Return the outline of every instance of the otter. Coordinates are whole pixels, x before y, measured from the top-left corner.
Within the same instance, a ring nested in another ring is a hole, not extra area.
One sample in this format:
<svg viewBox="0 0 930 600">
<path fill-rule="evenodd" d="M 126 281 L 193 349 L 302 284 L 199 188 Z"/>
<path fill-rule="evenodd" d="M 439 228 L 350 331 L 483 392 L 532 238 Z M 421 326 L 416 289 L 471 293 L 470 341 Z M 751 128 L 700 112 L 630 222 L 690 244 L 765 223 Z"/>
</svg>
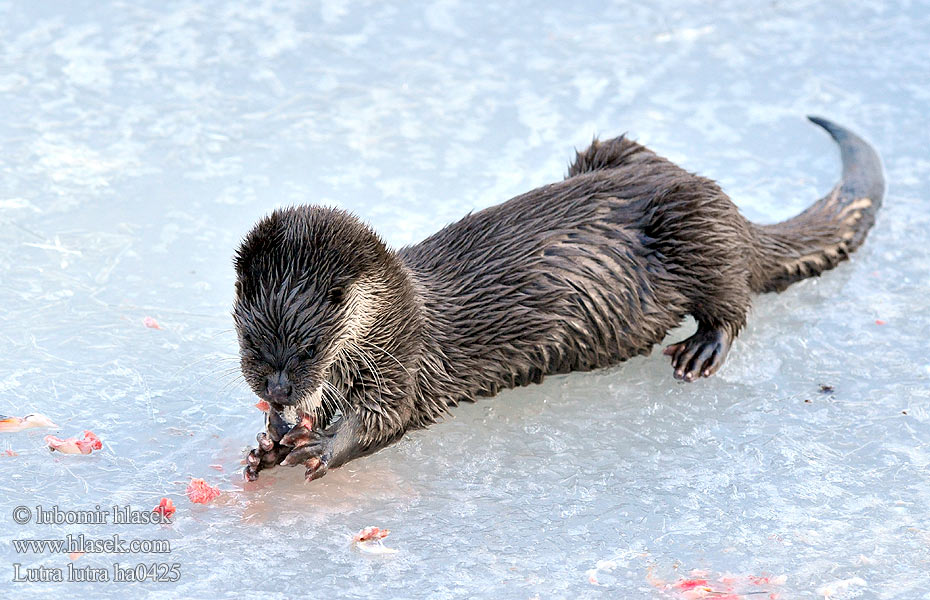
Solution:
<svg viewBox="0 0 930 600">
<path fill-rule="evenodd" d="M 458 403 L 540 381 L 547 375 L 602 368 L 649 352 L 690 313 L 698 324 L 695 334 L 666 348 L 676 378 L 688 382 L 716 373 L 745 322 L 753 293 L 780 292 L 791 284 L 833 268 L 862 244 L 884 196 L 881 160 L 869 144 L 845 128 L 821 118 L 808 117 L 832 136 L 842 153 L 842 178 L 832 191 L 797 216 L 775 225 L 749 223 L 715 182 L 686 171 L 624 136 L 593 144 L 575 157 L 564 179 L 467 216 L 417 244 L 392 251 L 362 220 L 342 210 L 311 205 L 277 210 L 258 222 L 244 239 L 235 256 L 236 292 L 233 313 L 239 341 L 242 374 L 253 391 L 271 405 L 257 445 L 247 456 L 246 478 L 253 481 L 263 468 L 302 465 L 308 480 L 398 440 L 406 431 L 431 425 Z"/>
</svg>

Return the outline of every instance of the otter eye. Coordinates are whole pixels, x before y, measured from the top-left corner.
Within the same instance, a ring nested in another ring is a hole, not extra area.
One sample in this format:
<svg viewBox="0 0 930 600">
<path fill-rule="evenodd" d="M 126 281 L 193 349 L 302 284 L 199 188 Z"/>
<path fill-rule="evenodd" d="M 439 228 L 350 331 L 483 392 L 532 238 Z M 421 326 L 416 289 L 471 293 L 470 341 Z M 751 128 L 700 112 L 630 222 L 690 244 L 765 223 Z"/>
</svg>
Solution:
<svg viewBox="0 0 930 600">
<path fill-rule="evenodd" d="M 337 304 L 341 303 L 344 298 L 345 294 L 345 288 L 341 286 L 333 286 L 329 291 L 328 297 L 328 301 L 332 304 Z"/>
<path fill-rule="evenodd" d="M 312 342 L 303 347 L 299 354 L 299 358 L 302 360 L 310 360 L 315 356 L 316 352 L 316 342 Z"/>
</svg>

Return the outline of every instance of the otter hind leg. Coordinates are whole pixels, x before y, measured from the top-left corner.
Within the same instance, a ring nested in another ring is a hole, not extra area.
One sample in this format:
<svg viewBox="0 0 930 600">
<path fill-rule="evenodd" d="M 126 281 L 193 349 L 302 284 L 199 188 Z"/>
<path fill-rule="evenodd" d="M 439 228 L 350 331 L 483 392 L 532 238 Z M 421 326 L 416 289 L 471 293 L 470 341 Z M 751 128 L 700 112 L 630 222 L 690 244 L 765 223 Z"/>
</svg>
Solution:
<svg viewBox="0 0 930 600">
<path fill-rule="evenodd" d="M 739 259 L 734 255 L 731 261 L 725 260 L 714 269 L 707 270 L 706 275 L 699 278 L 700 283 L 694 283 L 691 312 L 698 324 L 697 331 L 686 339 L 667 348 L 664 353 L 671 357 L 675 378 L 688 382 L 713 375 L 723 364 L 733 342 L 744 325 L 751 301 L 746 273 L 739 266 Z"/>
<path fill-rule="evenodd" d="M 732 344 L 745 324 L 751 303 L 751 292 L 744 248 L 747 244 L 739 228 L 728 227 L 724 219 L 709 226 L 696 222 L 693 229 L 682 234 L 684 240 L 711 229 L 710 234 L 693 246 L 697 250 L 678 257 L 677 274 L 682 280 L 681 288 L 686 294 L 689 304 L 688 311 L 698 323 L 697 331 L 686 339 L 667 348 L 665 354 L 670 355 L 675 378 L 688 382 L 712 375 L 722 367 Z M 738 224 L 738 215 L 727 215 Z M 730 202 L 724 198 L 719 199 L 721 204 Z"/>
<path fill-rule="evenodd" d="M 746 275 L 738 268 L 732 268 L 737 262 L 734 256 L 734 262 L 721 265 L 716 271 L 718 275 L 701 278 L 701 286 L 693 289 L 698 292 L 692 297 L 691 313 L 699 325 L 696 332 L 688 338 L 665 349 L 664 354 L 670 356 L 675 378 L 688 382 L 713 375 L 722 367 L 732 343 L 744 325 L 751 301 Z"/>
<path fill-rule="evenodd" d="M 716 327 L 700 325 L 697 331 L 691 336 L 681 342 L 669 346 L 664 350 L 664 354 L 670 356 L 675 378 L 689 382 L 702 377 L 708 377 L 715 373 L 723 364 L 732 343 L 732 337 L 725 327 Z"/>
</svg>

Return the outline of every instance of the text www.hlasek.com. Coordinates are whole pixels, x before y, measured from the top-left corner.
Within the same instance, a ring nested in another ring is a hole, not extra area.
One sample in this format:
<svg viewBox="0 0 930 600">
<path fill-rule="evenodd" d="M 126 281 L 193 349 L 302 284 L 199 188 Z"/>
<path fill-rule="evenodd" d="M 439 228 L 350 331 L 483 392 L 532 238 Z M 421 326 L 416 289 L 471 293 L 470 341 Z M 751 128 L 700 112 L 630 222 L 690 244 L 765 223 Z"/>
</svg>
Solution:
<svg viewBox="0 0 930 600">
<path fill-rule="evenodd" d="M 124 540 L 117 533 L 109 538 L 88 538 L 81 534 L 74 536 L 69 534 L 63 539 L 22 539 L 12 540 L 15 551 L 20 554 L 34 553 L 39 554 L 47 552 L 54 553 L 73 553 L 77 552 L 86 553 L 130 554 L 143 553 L 171 553 L 170 542 L 166 539 L 136 539 Z"/>
<path fill-rule="evenodd" d="M 13 563 L 13 582 L 139 582 L 148 581 L 173 583 L 181 579 L 180 563 L 141 563 L 128 565 L 114 563 L 108 568 L 81 566 L 70 563 L 64 568 L 44 566 L 36 567 L 24 567 L 19 563 Z M 107 538 L 88 538 L 83 534 L 69 535 L 62 539 L 12 539 L 14 550 L 19 554 L 66 553 L 72 556 L 84 554 L 167 554 L 171 552 L 170 541 L 166 539 L 124 539 L 117 534 Z"/>
</svg>

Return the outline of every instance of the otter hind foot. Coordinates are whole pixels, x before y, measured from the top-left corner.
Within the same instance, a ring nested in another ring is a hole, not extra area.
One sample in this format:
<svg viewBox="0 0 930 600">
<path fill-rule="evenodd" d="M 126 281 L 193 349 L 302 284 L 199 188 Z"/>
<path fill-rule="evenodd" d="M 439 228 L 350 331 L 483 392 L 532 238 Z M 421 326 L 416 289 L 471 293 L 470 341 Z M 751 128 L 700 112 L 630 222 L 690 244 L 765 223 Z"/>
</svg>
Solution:
<svg viewBox="0 0 930 600">
<path fill-rule="evenodd" d="M 665 349 L 664 354 L 670 356 L 675 378 L 685 381 L 690 382 L 701 377 L 708 377 L 716 372 L 723 364 L 732 342 L 730 334 L 723 328 L 714 328 L 699 326 L 698 330 L 690 337 Z"/>
</svg>

